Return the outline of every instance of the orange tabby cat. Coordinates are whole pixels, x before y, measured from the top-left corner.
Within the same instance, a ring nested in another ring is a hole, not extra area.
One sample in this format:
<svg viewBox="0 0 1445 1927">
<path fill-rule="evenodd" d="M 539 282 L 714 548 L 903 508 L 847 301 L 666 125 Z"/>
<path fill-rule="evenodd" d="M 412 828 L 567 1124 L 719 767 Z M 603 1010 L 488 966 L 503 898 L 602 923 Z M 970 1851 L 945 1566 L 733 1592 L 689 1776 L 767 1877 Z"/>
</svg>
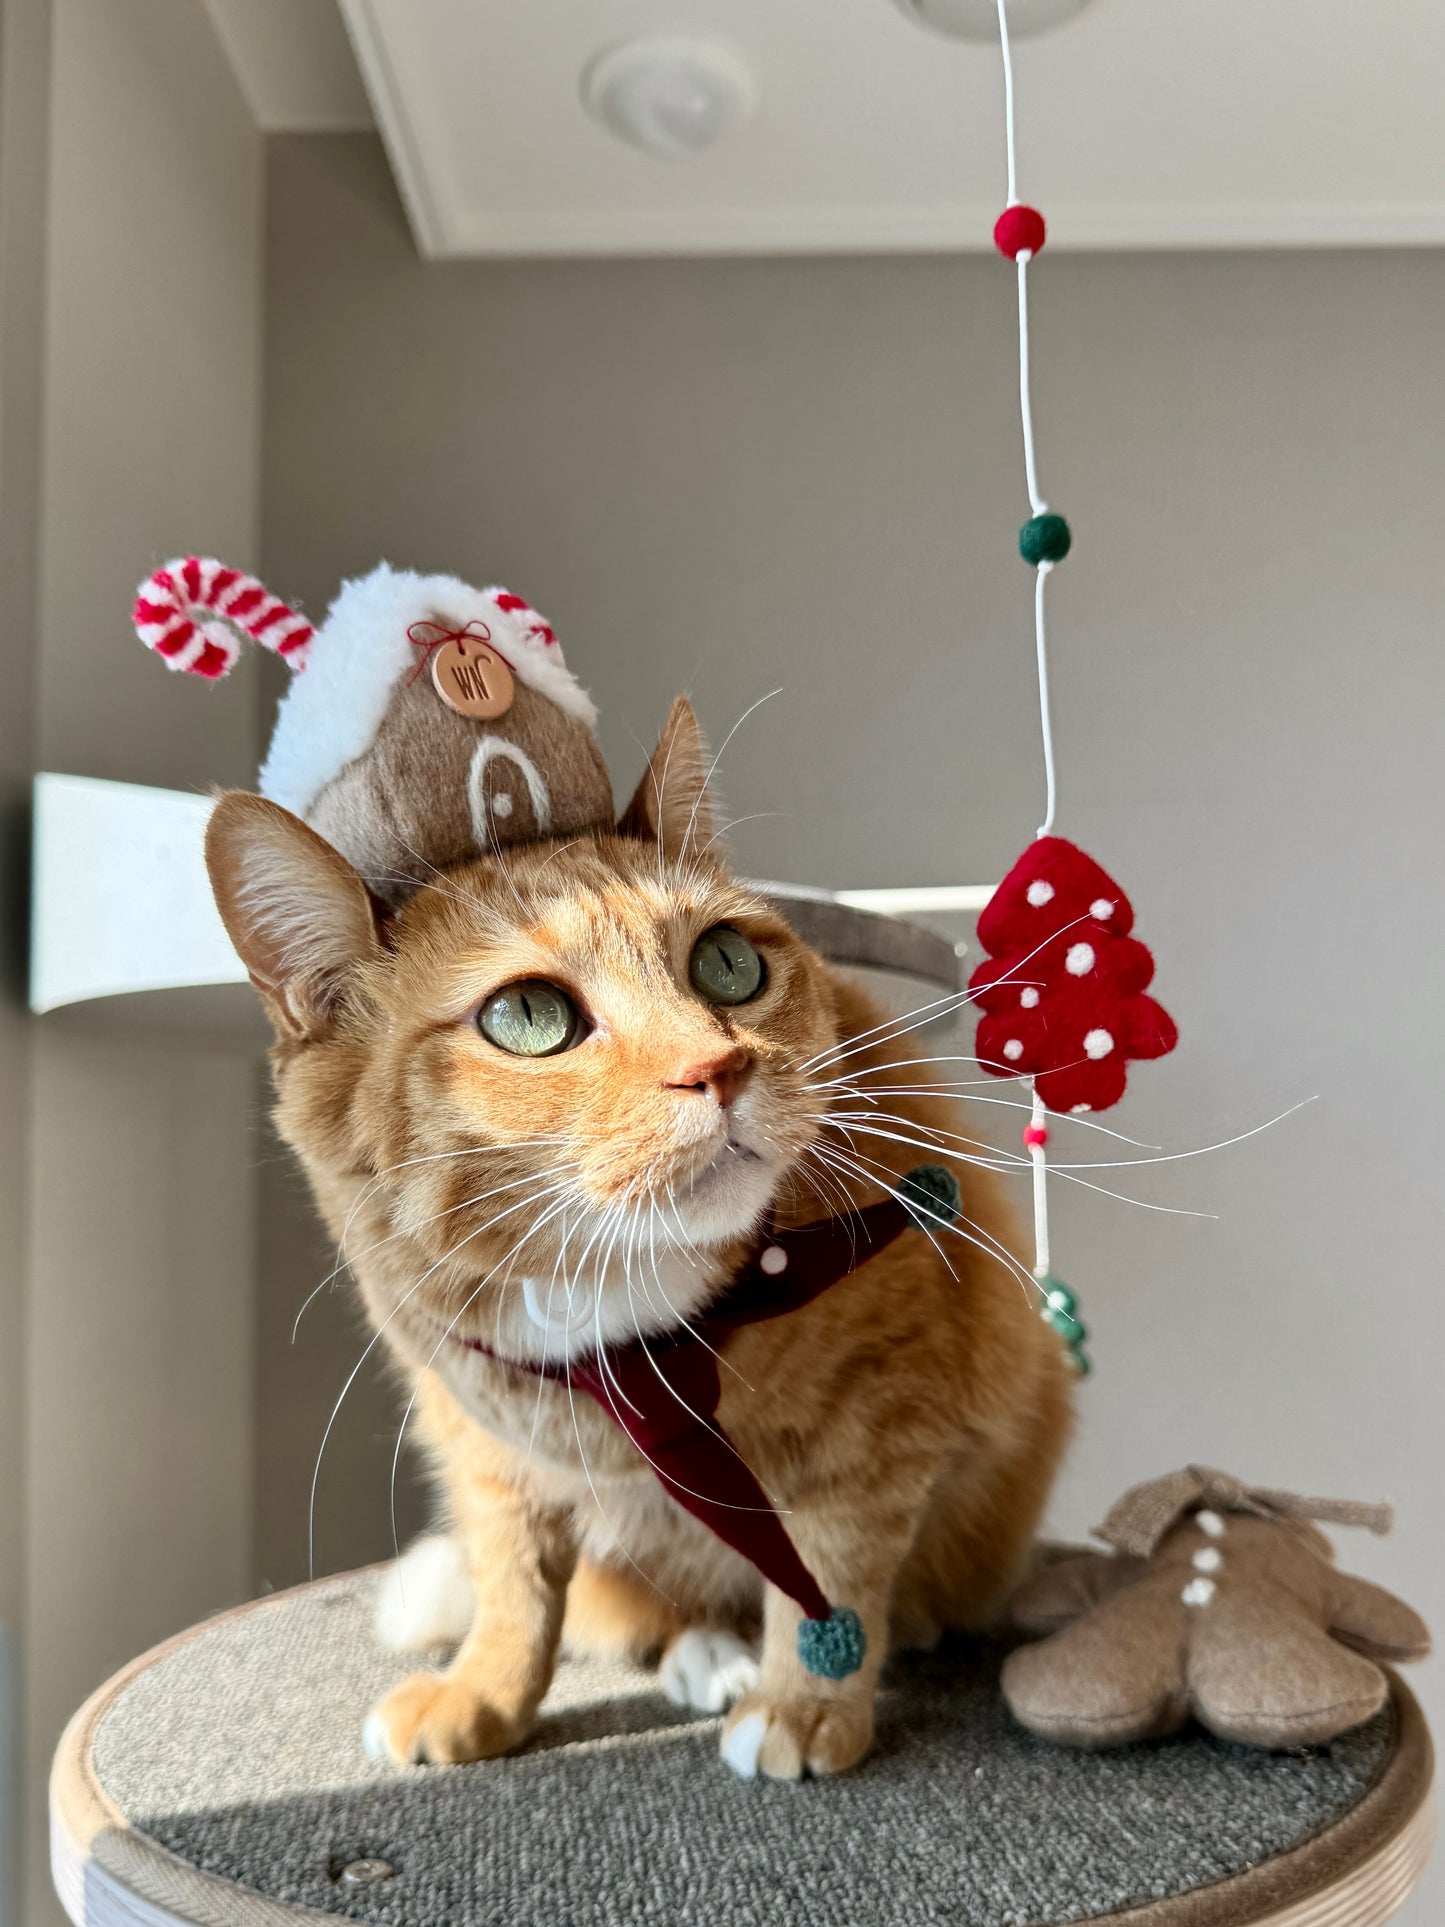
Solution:
<svg viewBox="0 0 1445 1927">
<path fill-rule="evenodd" d="M 390 913 L 319 836 L 274 804 L 240 793 L 221 798 L 209 828 L 208 861 L 221 914 L 274 1019 L 278 1127 L 304 1163 L 326 1220 L 349 1254 L 369 1313 L 410 1386 L 472 1583 L 473 1623 L 445 1674 L 417 1673 L 384 1698 L 368 1723 L 369 1743 L 398 1760 L 462 1761 L 503 1753 L 525 1738 L 548 1686 L 561 1639 L 662 1656 L 669 1691 L 711 1711 L 740 1691 L 723 1728 L 722 1755 L 737 1772 L 786 1778 L 849 1768 L 870 1746 L 877 1675 L 891 1645 L 924 1643 L 993 1614 L 1023 1565 L 1070 1423 L 1065 1352 L 1029 1301 L 994 1178 L 948 1152 L 956 1121 L 878 1010 L 730 874 L 716 852 L 696 718 L 680 700 L 617 834 L 525 846 L 451 870 Z M 923 1155 L 953 1167 L 963 1193 L 962 1235 L 910 1230 L 802 1310 L 740 1330 L 726 1345 L 720 1422 L 781 1510 L 791 1539 L 829 1597 L 857 1609 L 869 1642 L 862 1669 L 836 1682 L 805 1672 L 795 1644 L 800 1609 L 668 1497 L 635 1447 L 595 1402 L 512 1361 L 559 1361 L 680 1325 L 722 1294 L 769 1205 L 786 1228 L 879 1198 Z M 719 931 L 742 975 L 723 1002 L 697 959 Z"/>
</svg>

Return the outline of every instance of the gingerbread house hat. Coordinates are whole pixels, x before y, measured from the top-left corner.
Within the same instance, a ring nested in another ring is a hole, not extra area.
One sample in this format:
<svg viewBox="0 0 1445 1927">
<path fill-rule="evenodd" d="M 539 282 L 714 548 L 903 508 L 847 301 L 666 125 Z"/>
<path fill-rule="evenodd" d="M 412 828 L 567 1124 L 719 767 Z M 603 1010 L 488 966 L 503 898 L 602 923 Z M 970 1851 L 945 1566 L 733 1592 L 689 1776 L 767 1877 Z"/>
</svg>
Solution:
<svg viewBox="0 0 1445 1927">
<path fill-rule="evenodd" d="M 214 560 L 191 557 L 170 562 L 140 585 L 133 613 L 137 634 L 169 667 L 213 680 L 228 674 L 246 639 L 272 650 L 296 673 L 280 707 L 258 788 L 316 829 L 357 868 L 377 895 L 395 905 L 433 871 L 509 844 L 603 828 L 614 820 L 611 784 L 595 738 L 596 707 L 566 665 L 554 631 L 525 600 L 499 587 L 478 590 L 454 577 L 394 570 L 385 564 L 344 586 L 318 628 L 256 580 Z"/>
</svg>

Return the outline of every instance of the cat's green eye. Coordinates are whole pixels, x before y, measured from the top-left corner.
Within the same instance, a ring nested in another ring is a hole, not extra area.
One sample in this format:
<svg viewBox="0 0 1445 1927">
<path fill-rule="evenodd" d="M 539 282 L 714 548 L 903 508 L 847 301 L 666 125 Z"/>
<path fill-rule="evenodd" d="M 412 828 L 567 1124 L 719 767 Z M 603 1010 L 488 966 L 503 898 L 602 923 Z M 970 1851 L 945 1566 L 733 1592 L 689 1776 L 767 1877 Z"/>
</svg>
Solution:
<svg viewBox="0 0 1445 1927">
<path fill-rule="evenodd" d="M 689 975 L 693 987 L 712 1004 L 729 1006 L 745 1003 L 757 995 L 765 981 L 765 967 L 761 956 L 743 935 L 731 926 L 720 924 L 707 931 L 694 946 L 689 963 Z"/>
<path fill-rule="evenodd" d="M 492 995 L 478 1013 L 477 1022 L 482 1035 L 495 1046 L 511 1054 L 538 1057 L 559 1053 L 575 1040 L 579 1027 L 579 1013 L 570 998 L 559 988 L 543 980 L 526 980 L 506 986 Z"/>
</svg>

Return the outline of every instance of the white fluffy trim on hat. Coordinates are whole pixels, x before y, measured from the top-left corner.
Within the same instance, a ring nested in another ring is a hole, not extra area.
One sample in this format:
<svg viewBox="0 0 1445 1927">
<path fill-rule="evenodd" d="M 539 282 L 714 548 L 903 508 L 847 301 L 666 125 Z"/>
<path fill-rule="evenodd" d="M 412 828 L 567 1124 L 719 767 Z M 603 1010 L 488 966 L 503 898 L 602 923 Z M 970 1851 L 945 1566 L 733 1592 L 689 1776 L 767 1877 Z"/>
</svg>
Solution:
<svg viewBox="0 0 1445 1927">
<path fill-rule="evenodd" d="M 415 672 L 425 653 L 407 635 L 411 625 L 425 621 L 460 630 L 469 622 L 483 622 L 517 678 L 592 729 L 598 716 L 590 697 L 567 668 L 555 636 L 543 619 L 519 598 L 498 587 L 479 590 L 454 577 L 395 570 L 384 562 L 368 575 L 345 583 L 310 644 L 306 669 L 295 677 L 280 705 L 259 787 L 264 796 L 303 816 L 323 788 L 372 744 L 399 676 Z"/>
</svg>

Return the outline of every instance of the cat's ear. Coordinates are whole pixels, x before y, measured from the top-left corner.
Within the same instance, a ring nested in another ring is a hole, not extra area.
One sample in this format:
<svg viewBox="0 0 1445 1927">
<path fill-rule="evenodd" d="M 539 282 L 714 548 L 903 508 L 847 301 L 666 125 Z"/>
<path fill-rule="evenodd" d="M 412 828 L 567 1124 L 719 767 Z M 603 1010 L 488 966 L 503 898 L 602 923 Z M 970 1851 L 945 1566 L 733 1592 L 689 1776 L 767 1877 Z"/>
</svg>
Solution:
<svg viewBox="0 0 1445 1927">
<path fill-rule="evenodd" d="M 707 789 L 710 761 L 707 746 L 691 702 L 683 695 L 675 700 L 642 778 L 617 827 L 621 835 L 656 841 L 666 858 L 677 860 L 686 848 L 699 849 L 714 835 L 714 815 Z"/>
<path fill-rule="evenodd" d="M 318 1035 L 334 1019 L 356 965 L 381 953 L 380 928 L 386 914 L 352 866 L 306 824 L 279 805 L 252 794 L 231 791 L 219 797 L 208 825 L 204 851 L 216 903 L 230 938 L 267 1006 L 279 1036 L 294 1038 Z"/>
</svg>

